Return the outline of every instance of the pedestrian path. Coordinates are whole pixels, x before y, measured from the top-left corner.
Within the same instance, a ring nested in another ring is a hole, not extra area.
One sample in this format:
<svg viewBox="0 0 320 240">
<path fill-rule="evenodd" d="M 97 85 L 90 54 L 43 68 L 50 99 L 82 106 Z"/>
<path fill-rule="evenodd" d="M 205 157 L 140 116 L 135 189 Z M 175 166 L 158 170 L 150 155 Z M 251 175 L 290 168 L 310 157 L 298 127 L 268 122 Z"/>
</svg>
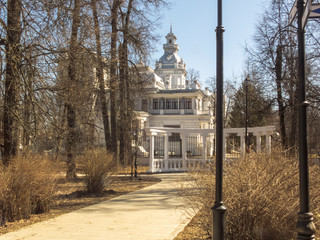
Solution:
<svg viewBox="0 0 320 240">
<path fill-rule="evenodd" d="M 160 174 L 155 176 L 162 179 L 162 181 L 146 188 L 94 205 L 66 214 L 57 217 L 53 219 L 38 223 L 22 229 L 18 231 L 5 234 L 0 236 L 0 240 L 92 240 L 172 240 L 185 226 L 189 221 L 189 217 L 185 215 L 183 200 L 178 197 L 179 191 L 177 181 L 187 174 Z M 191 188 L 193 184 L 186 182 L 185 186 Z"/>
</svg>

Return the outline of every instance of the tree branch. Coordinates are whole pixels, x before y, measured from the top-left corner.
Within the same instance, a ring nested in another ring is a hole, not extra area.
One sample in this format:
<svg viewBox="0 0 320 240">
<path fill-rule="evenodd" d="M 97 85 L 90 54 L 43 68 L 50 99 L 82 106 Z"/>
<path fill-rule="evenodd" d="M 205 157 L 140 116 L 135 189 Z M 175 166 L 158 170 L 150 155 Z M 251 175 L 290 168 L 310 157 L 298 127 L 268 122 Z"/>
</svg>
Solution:
<svg viewBox="0 0 320 240">
<path fill-rule="evenodd" d="M 6 45 L 7 43 L 5 39 L 1 38 L 0 39 L 0 47 L 2 45 Z"/>
</svg>

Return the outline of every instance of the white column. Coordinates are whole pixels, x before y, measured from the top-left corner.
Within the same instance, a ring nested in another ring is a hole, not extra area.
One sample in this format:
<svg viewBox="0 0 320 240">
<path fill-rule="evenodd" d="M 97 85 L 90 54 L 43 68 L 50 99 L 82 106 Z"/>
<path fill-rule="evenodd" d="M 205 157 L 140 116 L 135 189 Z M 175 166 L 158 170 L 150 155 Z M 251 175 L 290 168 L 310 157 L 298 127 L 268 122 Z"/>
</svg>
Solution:
<svg viewBox="0 0 320 240">
<path fill-rule="evenodd" d="M 150 135 L 150 140 L 149 155 L 149 164 L 150 170 L 148 171 L 153 172 L 154 172 L 153 159 L 154 161 L 154 137 L 156 134 L 151 132 Z"/>
<path fill-rule="evenodd" d="M 213 149 L 213 136 L 210 135 L 209 137 L 210 145 L 210 157 L 212 157 Z"/>
<path fill-rule="evenodd" d="M 207 134 L 203 134 L 202 136 L 203 140 L 202 139 L 203 143 L 203 149 L 202 154 L 204 163 L 206 161 L 207 153 L 207 140 L 206 142 L 207 138 Z"/>
<path fill-rule="evenodd" d="M 214 133 L 212 140 L 212 141 L 213 155 L 216 156 L 216 140 L 215 135 Z"/>
<path fill-rule="evenodd" d="M 272 133 L 268 132 L 266 134 L 266 150 L 269 155 L 271 152 L 271 134 Z"/>
<path fill-rule="evenodd" d="M 168 168 L 168 133 L 166 133 L 164 137 L 165 137 L 164 148 L 164 157 L 165 169 L 167 172 Z"/>
<path fill-rule="evenodd" d="M 181 149 L 182 153 L 182 168 L 185 169 L 187 168 L 186 161 L 187 157 L 186 156 L 186 135 L 184 133 L 180 133 L 182 134 L 180 135 L 182 140 L 182 151 Z"/>
<path fill-rule="evenodd" d="M 259 133 L 261 132 L 257 133 L 256 138 L 256 152 L 259 153 L 261 152 L 261 133 Z"/>
<path fill-rule="evenodd" d="M 246 153 L 245 138 L 245 133 L 241 133 L 237 135 L 241 136 L 240 137 L 240 150 L 241 156 L 244 156 Z"/>
</svg>

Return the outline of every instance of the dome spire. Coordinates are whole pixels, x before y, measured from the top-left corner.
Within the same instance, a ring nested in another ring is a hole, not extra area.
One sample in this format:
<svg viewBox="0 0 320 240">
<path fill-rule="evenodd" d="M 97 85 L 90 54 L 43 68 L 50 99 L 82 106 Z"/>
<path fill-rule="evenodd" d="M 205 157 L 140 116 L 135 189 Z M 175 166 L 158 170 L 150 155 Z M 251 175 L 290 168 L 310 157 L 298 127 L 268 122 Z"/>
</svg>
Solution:
<svg viewBox="0 0 320 240">
<path fill-rule="evenodd" d="M 170 24 L 170 33 L 172 33 L 172 24 Z"/>
</svg>

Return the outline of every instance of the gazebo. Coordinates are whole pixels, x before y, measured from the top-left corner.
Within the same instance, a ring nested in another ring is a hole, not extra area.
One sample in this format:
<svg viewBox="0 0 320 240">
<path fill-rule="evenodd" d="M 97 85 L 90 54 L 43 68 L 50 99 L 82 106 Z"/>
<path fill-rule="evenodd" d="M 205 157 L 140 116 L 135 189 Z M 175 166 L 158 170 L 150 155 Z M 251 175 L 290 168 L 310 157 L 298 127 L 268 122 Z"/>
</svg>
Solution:
<svg viewBox="0 0 320 240">
<path fill-rule="evenodd" d="M 185 171 L 189 168 L 198 164 L 203 164 L 214 159 L 215 137 L 215 129 L 191 129 L 156 127 L 150 127 L 145 129 L 146 136 L 149 137 L 149 172 L 153 173 L 162 172 L 178 172 Z M 262 127 L 253 127 L 247 129 L 248 134 L 252 134 L 255 138 L 255 148 L 256 152 L 262 152 L 262 137 L 265 137 L 265 150 L 267 153 L 271 153 L 271 137 L 275 130 L 275 126 L 266 126 Z M 246 154 L 245 137 L 245 128 L 226 128 L 224 131 L 224 159 L 228 158 L 226 154 L 226 138 L 230 135 L 240 137 L 240 145 L 239 152 L 242 156 Z"/>
</svg>

